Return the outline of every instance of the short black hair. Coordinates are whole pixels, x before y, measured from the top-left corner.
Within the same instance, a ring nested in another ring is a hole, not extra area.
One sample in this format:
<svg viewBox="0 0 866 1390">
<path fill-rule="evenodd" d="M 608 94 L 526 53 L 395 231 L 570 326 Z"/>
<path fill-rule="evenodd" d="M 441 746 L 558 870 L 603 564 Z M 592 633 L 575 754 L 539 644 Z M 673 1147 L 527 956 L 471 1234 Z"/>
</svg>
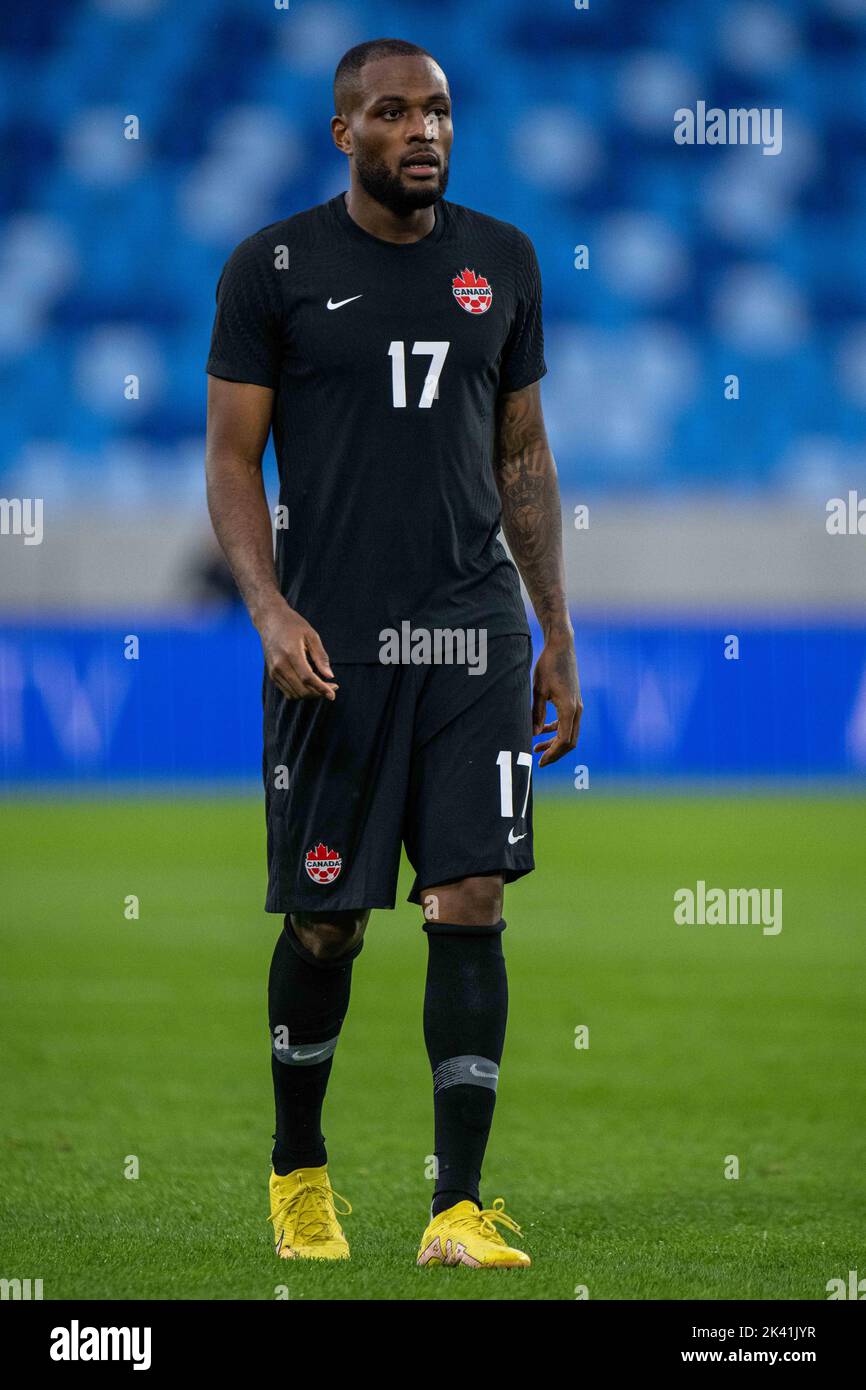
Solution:
<svg viewBox="0 0 866 1390">
<path fill-rule="evenodd" d="M 436 61 L 428 51 L 413 43 L 401 39 L 381 38 L 359 44 L 347 51 L 340 60 L 334 76 L 334 105 L 336 114 L 346 114 L 356 106 L 360 95 L 359 75 L 362 69 L 367 63 L 378 58 L 396 56 L 421 56 Z"/>
</svg>

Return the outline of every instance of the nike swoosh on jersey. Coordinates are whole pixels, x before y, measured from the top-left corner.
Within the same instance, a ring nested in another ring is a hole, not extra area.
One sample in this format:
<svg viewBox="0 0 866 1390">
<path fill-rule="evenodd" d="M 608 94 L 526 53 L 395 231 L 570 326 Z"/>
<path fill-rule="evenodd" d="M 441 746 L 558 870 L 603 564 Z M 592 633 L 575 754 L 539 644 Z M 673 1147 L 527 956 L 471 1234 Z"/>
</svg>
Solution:
<svg viewBox="0 0 866 1390">
<path fill-rule="evenodd" d="M 304 1052 L 294 1051 L 292 1054 L 292 1059 L 298 1061 L 307 1060 L 320 1055 L 327 1050 L 327 1048 L 323 1048 L 316 1051 L 310 1052 Z"/>
<path fill-rule="evenodd" d="M 490 1072 L 481 1070 L 475 1063 L 470 1065 L 470 1073 L 475 1076 L 492 1079 L 498 1078 L 498 1072 Z"/>
<path fill-rule="evenodd" d="M 525 838 L 528 832 L 516 836 L 515 837 L 513 827 L 509 830 L 508 839 L 508 843 L 513 845 L 523 838 Z"/>
<path fill-rule="evenodd" d="M 327 305 L 328 310 L 334 310 L 339 308 L 364 296 L 362 294 L 337 302 L 333 302 L 330 296 Z"/>
</svg>

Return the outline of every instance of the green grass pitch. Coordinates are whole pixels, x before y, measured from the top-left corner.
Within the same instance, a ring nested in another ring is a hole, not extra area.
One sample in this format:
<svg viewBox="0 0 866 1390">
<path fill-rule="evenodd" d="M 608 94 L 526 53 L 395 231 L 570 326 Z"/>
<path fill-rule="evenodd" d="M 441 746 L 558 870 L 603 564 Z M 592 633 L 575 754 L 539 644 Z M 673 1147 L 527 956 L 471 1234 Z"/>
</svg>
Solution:
<svg viewBox="0 0 866 1390">
<path fill-rule="evenodd" d="M 432 1149 L 431 1086 L 420 1027 L 426 948 L 416 907 L 374 914 L 354 975 L 352 1004 L 337 1053 L 325 1115 L 332 1181 L 355 1207 L 344 1224 L 353 1249 L 350 1264 L 327 1267 L 276 1261 L 271 1250 L 266 1191 L 272 1119 L 264 981 L 280 919 L 263 914 L 263 816 L 256 800 L 7 802 L 0 809 L 3 917 L 0 1277 L 41 1278 L 47 1298 L 273 1299 L 282 1285 L 291 1299 L 573 1299 L 582 1285 L 592 1299 L 825 1299 L 828 1279 L 866 1272 L 864 1233 L 864 960 L 866 799 L 589 796 L 536 803 L 537 871 L 507 892 L 510 1025 L 482 1197 L 504 1196 L 535 1262 L 529 1271 L 417 1270 L 413 1261 L 431 1197 L 424 1164 Z M 673 891 L 701 880 L 722 887 L 782 887 L 783 930 L 769 937 L 757 926 L 680 926 L 673 919 Z M 124 899 L 140 898 L 139 920 L 125 920 Z M 589 1026 L 589 1049 L 574 1048 L 577 1026 Z M 137 1181 L 123 1177 L 129 1154 L 141 1164 Z M 739 1160 L 739 1179 L 724 1177 L 729 1154 Z"/>
</svg>

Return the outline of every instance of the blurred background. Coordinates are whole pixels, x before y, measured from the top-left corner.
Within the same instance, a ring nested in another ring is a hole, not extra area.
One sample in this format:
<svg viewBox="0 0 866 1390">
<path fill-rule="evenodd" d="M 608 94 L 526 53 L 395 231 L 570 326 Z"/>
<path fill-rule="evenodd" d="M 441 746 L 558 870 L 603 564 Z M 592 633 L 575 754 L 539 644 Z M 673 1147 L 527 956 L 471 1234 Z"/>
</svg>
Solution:
<svg viewBox="0 0 866 1390">
<path fill-rule="evenodd" d="M 826 1298 L 828 1280 L 864 1266 L 863 846 L 866 830 L 866 618 L 864 614 L 866 357 L 866 0 L 564 0 L 367 3 L 330 0 L 70 0 L 5 9 L 0 70 L 0 915 L 3 932 L 0 1233 L 4 1276 L 44 1276 L 46 1297 L 273 1298 L 264 1194 L 272 1110 L 263 992 L 277 920 L 265 918 L 259 644 L 209 537 L 203 465 L 207 357 L 218 274 L 231 249 L 253 230 L 334 196 L 349 180 L 329 134 L 332 71 L 350 45 L 382 35 L 417 41 L 442 62 L 454 95 L 455 139 L 448 198 L 519 225 L 535 242 L 542 270 L 548 371 L 541 392 L 561 478 L 569 586 L 586 711 L 575 755 L 534 774 L 537 872 L 507 890 L 510 1038 L 484 1181 L 525 1224 L 533 1277 L 504 1284 L 418 1280 L 411 1260 L 429 1198 L 429 1072 L 419 1030 L 425 946 L 404 862 L 396 912 L 374 913 L 329 1094 L 326 1124 L 336 1183 L 358 1210 L 348 1271 L 285 1271 L 292 1297 L 511 1298 L 601 1299 Z M 674 893 L 700 883 L 784 892 L 784 930 L 677 923 Z M 782 150 L 674 142 L 675 111 L 711 107 L 782 110 Z M 125 1181 L 126 1155 L 141 1156 L 142 1182 Z M 742 1158 L 742 1181 L 726 1181 L 730 1155 Z"/>
<path fill-rule="evenodd" d="M 232 246 L 256 228 L 325 200 L 347 186 L 347 167 L 329 137 L 332 71 L 345 49 L 372 36 L 404 36 L 432 50 L 451 80 L 456 128 L 448 198 L 520 225 L 534 240 L 542 267 L 548 372 L 542 396 L 562 483 L 567 560 L 587 712 L 579 759 L 546 777 L 557 787 L 585 764 L 593 787 L 613 778 L 860 777 L 866 769 L 866 631 L 863 612 L 864 535 L 827 533 L 827 503 L 866 486 L 866 279 L 862 246 L 866 215 L 866 0 L 739 0 L 720 6 L 685 0 L 597 0 L 580 10 L 568 0 L 368 3 L 294 0 L 285 8 L 249 0 L 69 0 L 62 5 L 17 8 L 5 16 L 0 64 L 0 380 L 0 499 L 43 499 L 42 543 L 14 533 L 14 512 L 0 537 L 0 766 L 7 789 L 53 783 L 256 780 L 259 767 L 259 649 L 209 536 L 203 489 L 204 374 L 218 274 Z M 783 110 L 783 150 L 674 143 L 674 111 L 706 105 Z"/>
</svg>

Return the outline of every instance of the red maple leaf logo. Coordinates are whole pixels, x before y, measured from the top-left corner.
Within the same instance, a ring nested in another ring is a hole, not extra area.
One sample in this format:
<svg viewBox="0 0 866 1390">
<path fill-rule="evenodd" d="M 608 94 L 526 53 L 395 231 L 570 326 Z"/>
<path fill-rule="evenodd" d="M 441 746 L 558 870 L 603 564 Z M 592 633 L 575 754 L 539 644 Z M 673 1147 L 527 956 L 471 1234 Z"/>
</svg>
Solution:
<svg viewBox="0 0 866 1390">
<path fill-rule="evenodd" d="M 452 279 L 452 291 L 458 303 L 468 312 L 476 315 L 487 311 L 492 303 L 492 288 L 486 277 L 477 274 L 474 269 L 466 267 Z"/>
<path fill-rule="evenodd" d="M 337 851 L 329 849 L 327 846 L 320 842 L 315 848 L 308 853 L 308 858 L 325 859 L 335 859 L 339 858 Z"/>
<path fill-rule="evenodd" d="M 305 867 L 307 874 L 314 882 L 324 884 L 334 881 L 342 870 L 342 858 L 339 852 L 330 848 L 321 841 L 316 846 L 307 851 L 305 858 Z"/>
</svg>

